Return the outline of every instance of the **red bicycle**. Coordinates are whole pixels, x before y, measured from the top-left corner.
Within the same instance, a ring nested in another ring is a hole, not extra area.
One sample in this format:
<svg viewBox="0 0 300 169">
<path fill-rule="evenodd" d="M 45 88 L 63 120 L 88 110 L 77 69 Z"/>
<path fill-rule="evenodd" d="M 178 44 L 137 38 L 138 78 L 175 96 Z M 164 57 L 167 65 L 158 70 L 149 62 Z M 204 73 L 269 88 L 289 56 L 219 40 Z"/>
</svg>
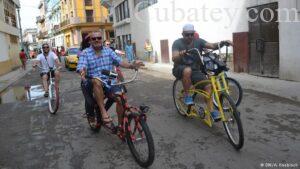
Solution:
<svg viewBox="0 0 300 169">
<path fill-rule="evenodd" d="M 134 81 L 136 79 L 138 72 L 136 68 L 134 76 L 131 80 L 127 81 L 120 82 L 116 84 L 112 84 L 114 80 L 118 78 L 118 74 L 110 71 L 102 71 L 102 74 L 107 75 L 109 78 L 108 83 L 99 78 L 102 83 L 107 85 L 108 88 L 113 87 L 118 87 L 118 92 L 112 93 L 108 95 L 105 105 L 106 111 L 110 108 L 117 99 L 121 101 L 121 104 L 123 108 L 122 117 L 122 124 L 118 126 L 112 123 L 112 127 L 108 127 L 103 123 L 101 113 L 99 108 L 96 103 L 94 97 L 91 101 L 92 103 L 86 103 L 86 110 L 88 122 L 92 130 L 98 132 L 102 126 L 108 130 L 113 134 L 116 134 L 122 141 L 126 141 L 133 156 L 137 163 L 142 167 L 149 167 L 153 163 L 155 155 L 154 148 L 154 144 L 152 135 L 147 124 L 147 117 L 146 115 L 149 111 L 149 107 L 144 105 L 137 107 L 131 106 L 127 103 L 127 99 L 125 93 L 125 89 L 126 89 L 124 85 Z M 92 105 L 93 108 L 92 113 L 88 113 L 89 109 L 88 104 Z"/>
</svg>

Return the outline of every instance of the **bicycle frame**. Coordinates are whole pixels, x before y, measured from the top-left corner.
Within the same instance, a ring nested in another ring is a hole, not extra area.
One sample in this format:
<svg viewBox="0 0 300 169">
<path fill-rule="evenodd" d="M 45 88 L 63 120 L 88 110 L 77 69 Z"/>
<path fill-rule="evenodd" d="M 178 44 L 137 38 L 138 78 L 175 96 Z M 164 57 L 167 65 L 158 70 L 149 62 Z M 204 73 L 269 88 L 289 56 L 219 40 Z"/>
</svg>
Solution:
<svg viewBox="0 0 300 169">
<path fill-rule="evenodd" d="M 221 121 L 226 121 L 222 107 L 219 96 L 221 92 L 224 92 L 229 93 L 229 89 L 225 78 L 226 76 L 225 72 L 224 71 L 216 75 L 211 75 L 207 73 L 209 78 L 208 80 L 204 80 L 199 82 L 194 85 L 193 84 L 194 88 L 187 91 L 191 94 L 199 94 L 203 96 L 207 99 L 211 99 L 215 95 L 218 107 L 221 117 Z M 189 106 L 187 116 L 190 117 L 198 118 L 202 119 L 198 113 L 194 106 Z M 212 127 L 213 123 L 213 121 L 210 117 L 210 111 L 209 113 L 206 109 L 205 112 L 205 117 L 207 117 L 203 119 L 205 123 L 206 124 L 210 127 Z M 197 86 L 201 86 L 205 84 L 208 85 L 210 84 L 212 89 L 211 93 L 207 93 L 207 92 L 201 89 L 197 89 Z M 194 48 L 190 50 L 196 50 L 198 55 L 203 63 L 203 56 L 201 56 L 199 50 Z"/>
<path fill-rule="evenodd" d="M 105 109 L 107 110 L 111 107 L 118 97 L 119 97 L 122 103 L 123 112 L 122 113 L 122 122 L 121 127 L 122 125 L 122 130 L 121 135 L 118 135 L 120 138 L 121 139 L 125 138 L 125 124 L 128 123 L 128 117 L 131 116 L 138 116 L 139 118 L 143 118 L 146 122 L 146 111 L 142 110 L 141 106 L 140 108 L 131 106 L 128 104 L 126 95 L 124 90 L 122 90 L 122 92 L 112 97 L 107 97 L 108 100 L 106 101 L 105 105 Z M 133 82 L 136 78 L 138 73 L 137 69 L 132 79 L 128 81 L 127 81 L 120 82 L 116 84 L 112 84 L 109 86 L 114 86 L 127 84 Z M 102 80 L 103 79 L 97 78 L 93 78 L 102 82 L 103 83 L 107 83 Z M 117 111 L 116 114 L 118 114 Z M 113 134 L 113 131 L 112 132 Z"/>
</svg>

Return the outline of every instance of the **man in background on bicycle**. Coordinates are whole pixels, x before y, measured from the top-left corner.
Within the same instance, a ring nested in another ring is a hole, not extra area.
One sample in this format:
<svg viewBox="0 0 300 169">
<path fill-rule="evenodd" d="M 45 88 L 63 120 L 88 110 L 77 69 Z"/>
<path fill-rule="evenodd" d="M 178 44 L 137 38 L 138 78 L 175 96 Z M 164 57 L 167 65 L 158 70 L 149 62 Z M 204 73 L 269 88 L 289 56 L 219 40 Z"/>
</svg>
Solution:
<svg viewBox="0 0 300 169">
<path fill-rule="evenodd" d="M 105 96 L 104 91 L 105 84 L 102 84 L 102 82 L 95 78 L 99 78 L 106 82 L 108 77 L 100 73 L 102 70 L 106 70 L 113 71 L 115 66 L 120 66 L 125 68 L 136 69 L 143 65 L 143 63 L 139 61 L 130 64 L 126 61 L 122 61 L 122 58 L 116 55 L 116 53 L 111 49 L 107 47 L 103 47 L 102 38 L 102 32 L 94 32 L 90 34 L 90 42 L 91 46 L 83 51 L 80 56 L 77 68 L 78 73 L 79 72 L 84 85 L 88 86 L 88 80 L 86 77 L 90 78 L 92 82 L 94 97 L 100 109 L 103 123 L 109 127 L 111 127 L 107 124 L 111 124 L 112 120 L 108 114 L 105 108 L 104 104 L 104 100 Z M 119 124 L 120 125 L 122 121 L 122 117 L 121 116 L 123 112 L 123 108 L 119 100 L 117 99 L 116 110 L 118 114 Z"/>
<path fill-rule="evenodd" d="M 42 79 L 43 85 L 45 91 L 44 96 L 47 97 L 48 97 L 48 79 L 50 76 L 50 72 L 52 77 L 55 77 L 55 85 L 57 86 L 59 85 L 60 75 L 59 71 L 57 71 L 61 68 L 61 64 L 59 60 L 57 55 L 54 52 L 50 51 L 50 47 L 49 44 L 45 43 L 42 46 L 42 50 L 43 52 L 38 55 L 36 59 L 33 63 L 33 67 L 36 67 L 39 63 L 41 66 L 41 71 L 40 75 Z M 50 68 L 52 68 L 55 70 L 50 71 Z M 57 66 L 57 70 L 56 68 Z"/>
<path fill-rule="evenodd" d="M 207 77 L 203 72 L 204 67 L 198 55 L 191 55 L 186 52 L 190 49 L 197 48 L 201 53 L 205 49 L 218 49 L 218 43 L 210 43 L 200 38 L 194 38 L 195 30 L 193 24 L 186 24 L 183 28 L 182 34 L 183 38 L 180 38 L 175 41 L 172 46 L 172 58 L 174 65 L 172 72 L 175 77 L 182 80 L 185 95 L 184 98 L 184 102 L 186 105 L 190 105 L 194 104 L 192 96 L 188 92 L 192 85 L 200 81 L 208 79 Z M 212 97 L 210 99 L 206 100 L 206 102 L 208 109 L 211 113 L 214 120 L 220 119 L 218 110 L 213 110 L 213 102 Z M 209 93 L 211 92 L 211 85 L 206 85 L 208 86 L 203 86 L 205 91 Z M 225 42 L 232 44 L 230 41 L 222 41 L 221 44 L 223 46 Z"/>
</svg>

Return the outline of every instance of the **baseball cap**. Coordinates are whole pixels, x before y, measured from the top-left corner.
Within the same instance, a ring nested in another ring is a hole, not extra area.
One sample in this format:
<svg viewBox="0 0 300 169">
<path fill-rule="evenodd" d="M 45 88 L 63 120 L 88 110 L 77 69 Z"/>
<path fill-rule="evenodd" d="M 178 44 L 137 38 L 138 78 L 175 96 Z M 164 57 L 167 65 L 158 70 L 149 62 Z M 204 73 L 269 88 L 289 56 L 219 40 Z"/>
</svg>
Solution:
<svg viewBox="0 0 300 169">
<path fill-rule="evenodd" d="M 194 25 L 190 24 L 185 24 L 183 27 L 183 32 L 189 32 L 194 33 L 195 32 Z"/>
</svg>

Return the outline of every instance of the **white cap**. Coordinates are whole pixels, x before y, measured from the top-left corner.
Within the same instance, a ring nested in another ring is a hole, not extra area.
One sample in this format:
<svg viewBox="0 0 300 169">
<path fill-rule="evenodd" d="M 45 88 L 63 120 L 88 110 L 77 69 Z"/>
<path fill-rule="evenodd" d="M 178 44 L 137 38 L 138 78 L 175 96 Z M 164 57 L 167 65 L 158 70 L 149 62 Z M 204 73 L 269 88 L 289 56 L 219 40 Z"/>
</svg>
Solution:
<svg viewBox="0 0 300 169">
<path fill-rule="evenodd" d="M 183 27 L 183 32 L 190 32 L 194 33 L 195 32 L 194 25 L 190 24 L 185 24 Z"/>
</svg>

